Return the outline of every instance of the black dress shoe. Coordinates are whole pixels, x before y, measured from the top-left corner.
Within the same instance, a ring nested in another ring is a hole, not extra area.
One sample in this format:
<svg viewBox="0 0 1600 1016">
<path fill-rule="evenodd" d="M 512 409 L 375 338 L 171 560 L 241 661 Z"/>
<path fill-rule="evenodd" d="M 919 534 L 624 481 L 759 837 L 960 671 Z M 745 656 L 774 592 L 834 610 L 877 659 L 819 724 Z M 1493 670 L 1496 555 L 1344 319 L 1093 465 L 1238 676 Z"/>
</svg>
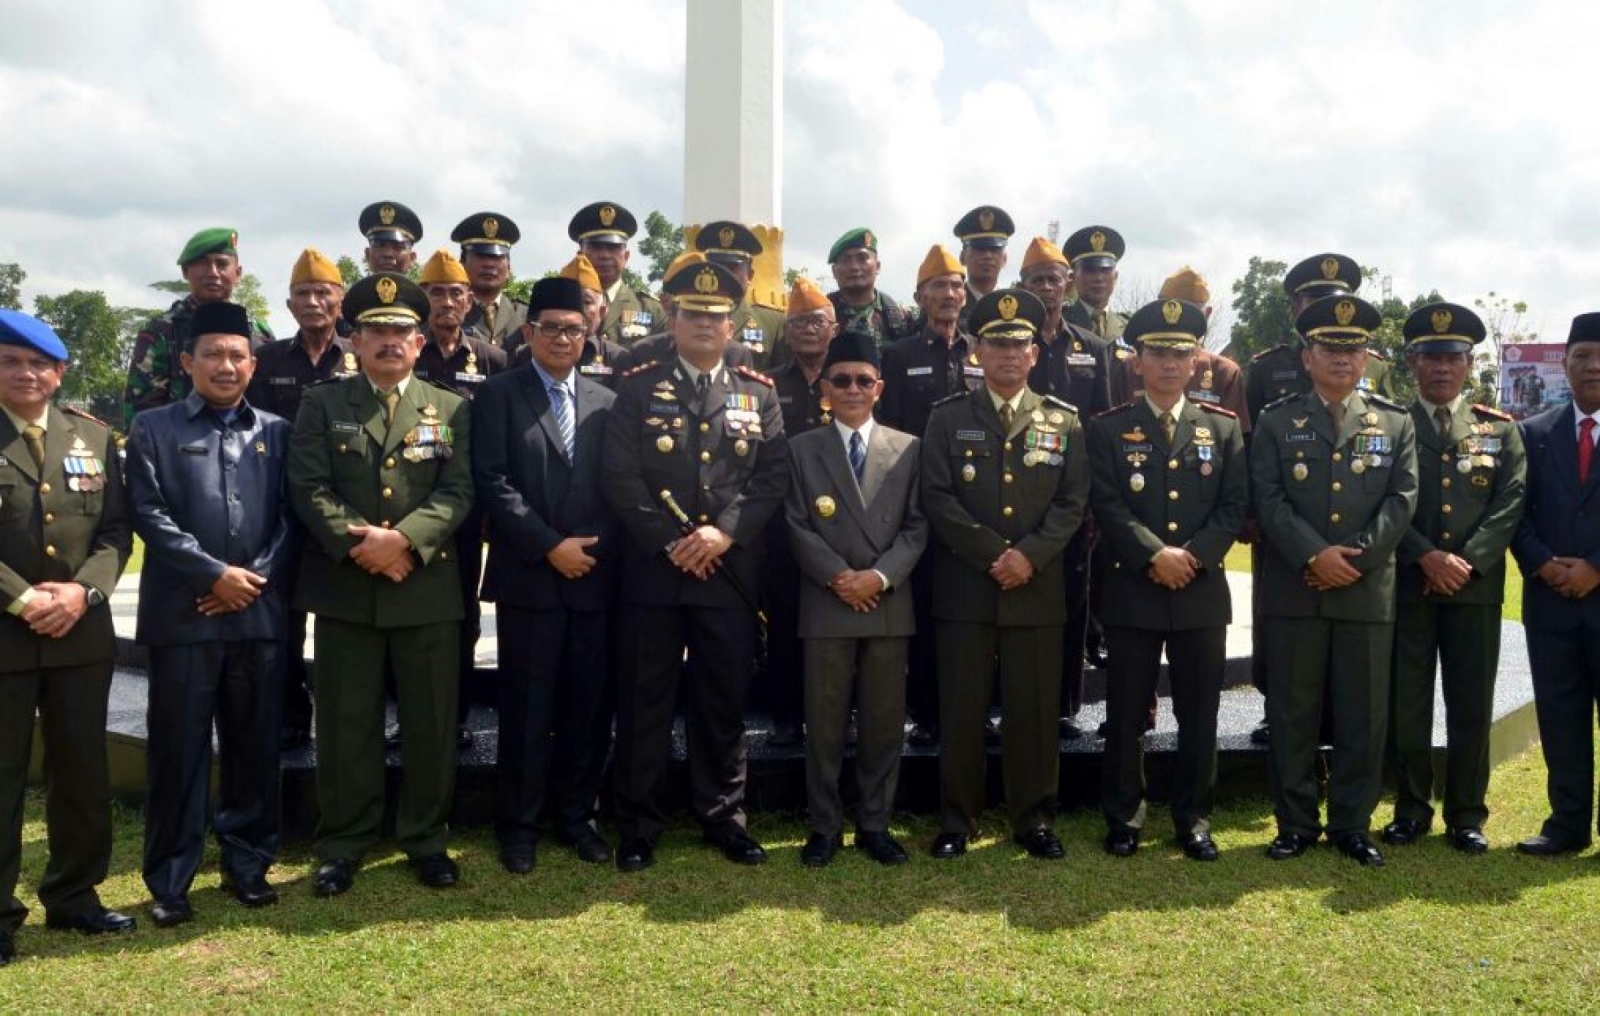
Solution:
<svg viewBox="0 0 1600 1016">
<path fill-rule="evenodd" d="M 750 865 L 759 865 L 767 861 L 767 855 L 763 847 L 744 830 L 736 826 L 732 826 L 712 831 L 708 830 L 704 837 L 706 841 L 720 850 L 726 859 L 737 864 Z"/>
<path fill-rule="evenodd" d="M 86 935 L 112 934 L 130 932 L 136 928 L 136 919 L 101 906 L 97 906 L 72 917 L 59 917 L 47 914 L 46 927 L 53 930 L 74 930 Z"/>
<path fill-rule="evenodd" d="M 648 841 L 639 838 L 624 841 L 620 844 L 616 857 L 617 868 L 621 871 L 633 872 L 645 870 L 654 864 L 653 847 Z"/>
<path fill-rule="evenodd" d="M 1353 832 L 1340 835 L 1334 840 L 1334 844 L 1340 853 L 1359 862 L 1362 866 L 1377 867 L 1384 867 L 1384 858 L 1365 832 Z"/>
<path fill-rule="evenodd" d="M 1539 834 L 1517 842 L 1516 849 L 1521 853 L 1534 856 L 1552 857 L 1580 852 L 1588 846 L 1587 842 L 1575 842 L 1543 834 Z"/>
<path fill-rule="evenodd" d="M 416 858 L 411 858 L 409 862 L 421 884 L 433 888 L 447 888 L 456 886 L 459 881 L 459 868 L 446 852 L 441 852 Z"/>
<path fill-rule="evenodd" d="M 1458 851 L 1469 854 L 1485 854 L 1489 848 L 1489 843 L 1481 829 L 1474 827 L 1447 827 L 1446 832 L 1447 839 L 1451 846 Z"/>
<path fill-rule="evenodd" d="M 1316 844 L 1316 837 L 1285 831 L 1278 834 L 1267 848 L 1267 856 L 1273 860 L 1286 860 L 1299 857 Z"/>
<path fill-rule="evenodd" d="M 1049 828 L 1037 827 L 1014 837 L 1014 842 L 1025 849 L 1030 856 L 1040 859 L 1055 860 L 1063 858 L 1065 854 L 1064 848 L 1058 837 Z"/>
<path fill-rule="evenodd" d="M 161 928 L 168 928 L 190 922 L 194 917 L 194 910 L 186 897 L 177 897 L 172 899 L 155 901 L 151 907 L 151 917 L 154 924 Z"/>
<path fill-rule="evenodd" d="M 820 833 L 811 833 L 799 854 L 801 862 L 806 867 L 819 868 L 827 866 L 832 860 L 842 845 L 842 834 L 829 835 Z"/>
<path fill-rule="evenodd" d="M 1086 647 L 1085 656 L 1085 661 L 1088 666 L 1098 668 L 1104 668 L 1108 665 L 1109 657 L 1106 649 L 1102 646 Z"/>
<path fill-rule="evenodd" d="M 247 908 L 256 908 L 276 904 L 279 898 L 276 890 L 267 880 L 263 874 L 256 874 L 228 881 L 225 878 L 223 888 L 232 894 L 236 901 Z"/>
<path fill-rule="evenodd" d="M 316 870 L 313 884 L 316 895 L 323 897 L 337 896 L 347 891 L 352 887 L 357 862 L 349 859 L 340 858 L 324 861 Z"/>
<path fill-rule="evenodd" d="M 1430 822 L 1397 818 L 1385 826 L 1380 836 L 1384 843 L 1397 846 L 1413 845 L 1429 833 Z"/>
<path fill-rule="evenodd" d="M 1002 742 L 1002 736 L 1000 723 L 997 719 L 991 718 L 986 721 L 984 734 L 986 745 L 993 746 L 999 746 Z"/>
<path fill-rule="evenodd" d="M 532 844 L 525 846 L 506 847 L 501 849 L 499 856 L 503 868 L 509 873 L 515 875 L 525 875 L 531 873 L 536 865 L 536 850 Z"/>
<path fill-rule="evenodd" d="M 610 863 L 612 859 L 612 852 L 610 847 L 602 836 L 591 826 L 585 825 L 562 835 L 562 840 L 571 847 L 578 858 L 585 863 L 598 864 Z"/>
<path fill-rule="evenodd" d="M 1097 727 L 1095 731 L 1095 737 L 1103 740 L 1107 737 L 1109 730 L 1109 725 L 1108 721 L 1102 721 Z"/>
<path fill-rule="evenodd" d="M 892 866 L 906 863 L 909 859 L 907 852 L 899 842 L 887 831 L 867 832 L 858 829 L 855 834 L 854 845 L 856 849 L 865 853 L 873 860 L 883 865 Z"/>
<path fill-rule="evenodd" d="M 456 747 L 458 751 L 466 751 L 472 748 L 474 741 L 474 735 L 472 731 L 464 725 L 460 725 L 457 730 Z"/>
<path fill-rule="evenodd" d="M 1104 851 L 1114 857 L 1132 857 L 1137 851 L 1139 839 L 1139 835 L 1137 831 L 1130 829 L 1112 829 L 1106 834 L 1103 844 Z"/>
<path fill-rule="evenodd" d="M 1192 860 L 1205 862 L 1216 861 L 1219 857 L 1219 850 L 1209 833 L 1195 832 L 1179 838 L 1178 843 L 1186 857 Z"/>
<path fill-rule="evenodd" d="M 1264 718 L 1251 732 L 1249 736 L 1251 743 L 1260 746 L 1264 746 L 1270 743 L 1270 726 Z"/>
<path fill-rule="evenodd" d="M 770 747 L 779 748 L 788 748 L 797 747 L 803 744 L 804 738 L 802 727 L 799 723 L 784 721 L 775 723 L 765 743 Z"/>
<path fill-rule="evenodd" d="M 8 965 L 16 956 L 16 950 L 13 937 L 10 933 L 0 932 L 0 966 Z"/>
<path fill-rule="evenodd" d="M 384 741 L 384 745 L 387 750 L 393 751 L 401 749 L 402 745 L 402 734 L 399 726 L 395 725 L 386 730 Z"/>
<path fill-rule="evenodd" d="M 311 733 L 308 727 L 291 727 L 285 726 L 280 733 L 280 751 L 287 752 L 296 750 L 309 744 L 311 740 Z"/>
<path fill-rule="evenodd" d="M 911 746 L 921 748 L 937 747 L 940 740 L 940 733 L 937 725 L 916 723 L 912 727 L 908 736 L 908 741 Z"/>
<path fill-rule="evenodd" d="M 1073 719 L 1066 717 L 1061 717 L 1058 722 L 1060 740 L 1076 740 L 1084 737 L 1084 731 L 1077 725 Z"/>
<path fill-rule="evenodd" d="M 933 841 L 930 852 L 932 857 L 943 860 L 950 860 L 964 855 L 968 848 L 968 837 L 964 834 L 947 832 L 938 834 Z"/>
</svg>

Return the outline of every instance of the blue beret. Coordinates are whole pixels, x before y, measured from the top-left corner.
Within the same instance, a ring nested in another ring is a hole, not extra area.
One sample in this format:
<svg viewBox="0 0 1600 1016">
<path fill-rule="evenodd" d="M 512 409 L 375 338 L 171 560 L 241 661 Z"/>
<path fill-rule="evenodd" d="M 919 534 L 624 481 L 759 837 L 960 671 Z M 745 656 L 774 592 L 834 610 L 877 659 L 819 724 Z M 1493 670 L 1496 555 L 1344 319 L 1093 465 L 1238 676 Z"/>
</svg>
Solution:
<svg viewBox="0 0 1600 1016">
<path fill-rule="evenodd" d="M 66 362 L 69 358 L 67 348 L 51 327 L 41 320 L 14 310 L 0 309 L 0 345 L 22 346 L 33 349 L 57 361 Z"/>
</svg>

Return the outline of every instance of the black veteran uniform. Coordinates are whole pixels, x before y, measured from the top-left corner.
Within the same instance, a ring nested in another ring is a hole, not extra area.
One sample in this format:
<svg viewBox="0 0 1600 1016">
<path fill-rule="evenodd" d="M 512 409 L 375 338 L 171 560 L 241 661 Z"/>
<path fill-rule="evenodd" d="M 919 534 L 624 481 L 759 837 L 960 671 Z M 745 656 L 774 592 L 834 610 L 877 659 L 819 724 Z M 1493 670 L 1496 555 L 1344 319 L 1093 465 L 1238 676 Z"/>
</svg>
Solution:
<svg viewBox="0 0 1600 1016">
<path fill-rule="evenodd" d="M 754 597 L 760 589 L 758 559 L 766 525 L 780 507 L 788 479 L 782 419 L 772 381 L 746 368 L 700 371 L 678 356 L 634 368 L 621 384 L 608 426 L 602 469 L 602 492 L 630 535 L 622 554 L 614 806 L 622 844 L 617 863 L 628 870 L 648 866 L 667 817 L 662 781 L 670 760 L 672 727 L 686 645 L 692 656 L 686 700 L 691 809 L 710 839 L 733 859 L 757 864 L 765 855 L 744 832 L 745 734 L 742 711 L 755 645 Z M 737 278 L 718 264 L 690 263 L 665 281 L 679 309 L 728 314 L 743 292 Z M 667 558 L 676 542 L 697 526 L 714 526 L 734 542 L 704 581 L 685 573 Z"/>
<path fill-rule="evenodd" d="M 1389 729 L 1390 761 L 1396 776 L 1395 821 L 1383 831 L 1386 842 L 1410 843 L 1427 830 L 1433 815 L 1434 772 L 1432 742 L 1436 664 L 1440 675 L 1446 711 L 1447 751 L 1443 817 L 1453 846 L 1473 854 L 1488 849 L 1481 831 L 1488 815 L 1485 799 L 1490 773 L 1489 742 L 1499 650 L 1506 554 L 1522 514 L 1527 463 L 1520 434 L 1512 417 L 1493 408 L 1468 404 L 1459 393 L 1448 405 L 1433 405 L 1420 398 L 1410 409 L 1418 447 L 1419 489 L 1416 513 L 1398 548 L 1398 601 Z M 1404 326 L 1408 352 L 1470 353 L 1487 332 L 1480 318 L 1468 307 L 1436 302 L 1413 311 Z M 1434 552 L 1462 558 L 1472 570 L 1465 586 L 1453 594 L 1429 587 L 1420 562 Z"/>
<path fill-rule="evenodd" d="M 1395 551 L 1408 529 L 1417 491 L 1415 432 L 1409 413 L 1387 400 L 1356 390 L 1339 403 L 1326 404 L 1315 391 L 1282 399 L 1263 411 L 1250 450 L 1254 505 L 1266 541 L 1258 602 L 1267 653 L 1267 715 L 1271 730 L 1269 769 L 1279 831 L 1269 856 L 1293 858 L 1315 842 L 1323 827 L 1319 820 L 1316 760 L 1325 694 L 1331 699 L 1333 752 L 1328 790 L 1328 834 L 1335 844 L 1364 863 L 1382 863 L 1366 834 L 1380 793 L 1395 608 Z M 1295 322 L 1307 342 L 1359 348 L 1382 320 L 1377 310 L 1353 296 L 1330 296 L 1311 304 Z M 1306 579 L 1312 559 L 1330 546 L 1358 547 L 1360 555 L 1346 559 L 1362 576 L 1346 587 L 1318 591 Z"/>
<path fill-rule="evenodd" d="M 343 891 L 361 855 L 377 841 L 384 809 L 384 664 L 394 673 L 406 764 L 394 829 L 397 842 L 415 862 L 443 854 L 448 839 L 447 820 L 453 800 L 459 623 L 462 616 L 461 590 L 452 536 L 472 507 L 468 403 L 452 392 L 411 376 L 382 396 L 366 374 L 316 386 L 306 394 L 291 440 L 288 479 L 293 507 L 307 530 L 293 606 L 316 614 L 316 720 L 319 820 L 315 849 L 319 858 L 345 868 L 322 892 Z M 357 283 L 344 298 L 344 314 L 359 330 L 366 324 L 418 324 L 429 310 L 421 287 L 402 276 L 381 272 Z M 366 572 L 349 558 L 359 540 L 348 531 L 353 525 L 390 527 L 404 533 L 412 547 L 414 570 L 401 582 Z"/>
<path fill-rule="evenodd" d="M 784 316 L 781 311 L 754 303 L 746 285 L 745 292 L 732 312 L 735 327 L 733 341 L 746 349 L 752 357 L 752 365 L 763 370 L 770 364 L 779 365 L 787 359 L 787 353 L 778 346 L 783 335 Z M 728 221 L 716 221 L 701 227 L 695 238 L 695 246 L 710 262 L 742 269 L 748 278 L 753 270 L 752 261 L 765 250 L 759 239 L 745 224 Z"/>
<path fill-rule="evenodd" d="M 608 342 L 626 346 L 663 328 L 667 321 L 661 302 L 648 292 L 631 288 L 621 273 L 604 291 L 608 302 L 606 315 L 601 327 L 601 337 Z M 624 248 L 638 230 L 637 218 L 627 209 L 616 202 L 601 201 L 592 203 L 579 210 L 569 222 L 568 235 L 582 249 L 594 244 Z M 592 379 L 606 383 L 599 376 Z"/>
<path fill-rule="evenodd" d="M 1059 750 L 1057 727 L 1066 605 L 1062 553 L 1085 516 L 1089 485 L 1087 454 L 1076 409 L 1056 398 L 1036 394 L 1025 387 L 1007 401 L 987 387 L 943 401 L 933 409 L 923 441 L 923 503 L 933 534 L 932 612 L 935 619 L 941 732 L 941 835 L 934 843 L 935 856 L 953 857 L 963 852 L 985 804 L 985 725 L 998 668 L 1003 713 L 1002 766 L 1009 819 L 1015 838 L 1038 856 L 1061 856 L 1061 846 L 1049 829 L 1055 811 Z M 980 341 L 1031 343 L 1043 321 L 1044 307 L 1030 292 L 1003 288 L 982 299 L 970 319 Z M 1028 559 L 1035 572 L 1027 583 L 1003 592 L 989 568 L 1012 548 Z"/>
<path fill-rule="evenodd" d="M 1086 226 L 1072 233 L 1063 244 L 1063 252 L 1072 264 L 1075 273 L 1088 269 L 1115 269 L 1126 252 L 1125 241 L 1117 231 L 1108 226 Z M 1064 316 L 1068 322 L 1091 331 L 1107 342 L 1118 365 L 1135 354 L 1133 347 L 1122 339 L 1127 320 L 1125 316 L 1108 308 L 1098 310 L 1080 299 L 1064 307 Z M 1125 372 L 1112 371 L 1112 402 L 1123 402 L 1130 393 L 1119 388 L 1125 382 Z"/>
<path fill-rule="evenodd" d="M 77 927 L 89 932 L 130 930 L 133 920 L 102 909 L 95 887 L 107 876 L 112 844 L 105 730 L 115 647 L 111 611 L 107 604 L 132 547 L 119 458 L 108 427 L 84 414 L 51 406 L 38 420 L 22 419 L 8 406 L 0 414 L 0 603 L 6 610 L 0 617 L 0 805 L 8 825 L 0 835 L 0 965 L 14 954 L 12 938 L 29 912 L 15 894 L 21 864 L 24 797 L 36 714 L 44 740 L 45 811 L 49 847 L 37 893 L 50 926 Z M 86 611 L 60 638 L 38 635 L 19 615 L 27 601 L 42 594 L 32 587 L 42 582 L 79 583 L 85 588 Z M 20 312 L 0 308 L 0 344 L 7 352 L 66 362 L 67 348 L 46 324 Z"/>
<path fill-rule="evenodd" d="M 527 305 L 514 299 L 502 290 L 491 303 L 482 303 L 475 292 L 473 304 L 462 324 L 463 332 L 479 332 L 493 345 L 512 352 L 520 341 L 520 329 L 526 320 Z M 509 258 L 511 248 L 520 238 L 520 230 L 510 218 L 494 212 L 480 212 L 467 217 L 451 232 L 451 240 L 460 244 L 462 261 L 470 253 L 494 257 Z"/>
<path fill-rule="evenodd" d="M 1172 814 L 1178 842 L 1189 856 L 1207 861 L 1217 856 L 1208 831 L 1216 778 L 1216 726 L 1226 659 L 1226 627 L 1231 620 L 1231 602 L 1223 561 L 1242 526 L 1249 499 L 1248 465 L 1238 419 L 1228 410 L 1180 397 L 1165 411 L 1144 395 L 1092 420 L 1087 429 L 1093 485 L 1092 504 L 1110 561 L 1104 591 L 1108 667 L 1106 747 L 1102 773 L 1102 806 L 1109 828 L 1107 850 L 1122 857 L 1132 853 L 1145 824 L 1146 809 L 1142 743 L 1150 701 L 1156 692 L 1164 649 L 1167 654 L 1173 707 L 1179 726 L 1177 759 L 1172 786 Z M 1167 299 L 1147 305 L 1130 317 L 1125 335 L 1141 351 L 1153 349 L 1196 350 L 1206 332 L 1206 318 L 1199 306 Z M 1176 591 L 1156 582 L 1148 571 L 1156 556 L 1169 547 L 1183 548 L 1196 570 L 1193 580 Z"/>
</svg>

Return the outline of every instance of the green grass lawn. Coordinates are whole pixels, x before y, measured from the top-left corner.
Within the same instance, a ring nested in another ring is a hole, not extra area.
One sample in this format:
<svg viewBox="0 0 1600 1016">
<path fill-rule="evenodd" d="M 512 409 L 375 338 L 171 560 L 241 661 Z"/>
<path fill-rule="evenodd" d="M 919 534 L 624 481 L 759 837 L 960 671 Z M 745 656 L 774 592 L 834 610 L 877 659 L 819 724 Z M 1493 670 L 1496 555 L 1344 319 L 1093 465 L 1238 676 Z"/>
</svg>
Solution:
<svg viewBox="0 0 1600 1016">
<path fill-rule="evenodd" d="M 924 854 L 934 823 L 911 819 L 896 828 L 916 850 L 909 866 L 883 870 L 848 850 L 826 871 L 804 870 L 796 859 L 805 828 L 791 817 L 758 816 L 751 827 L 773 852 L 763 869 L 739 869 L 708 851 L 682 824 L 665 839 L 654 870 L 631 876 L 583 865 L 555 847 L 546 850 L 534 875 L 517 879 L 499 870 L 490 831 L 473 829 L 457 840 L 465 883 L 453 892 L 423 889 L 395 854 L 373 857 L 351 893 L 334 901 L 313 898 L 305 849 L 290 851 L 274 874 L 285 898 L 277 907 L 249 913 L 219 895 L 212 857 L 195 895 L 197 922 L 166 932 L 149 925 L 138 867 L 141 827 L 136 813 L 119 814 L 113 875 L 103 889 L 106 903 L 138 913 L 141 929 L 129 936 L 99 940 L 42 930 L 38 910 L 20 936 L 21 960 L 0 973 L 0 1010 L 502 1011 L 507 1010 L 1096 1010 L 1118 1006 L 1164 1011 L 1320 1009 L 1588 1010 L 1600 978 L 1593 917 L 1600 909 L 1600 866 L 1594 854 L 1552 862 L 1516 855 L 1510 842 L 1535 830 L 1544 814 L 1542 763 L 1535 752 L 1499 767 L 1490 790 L 1492 853 L 1472 859 L 1451 852 L 1437 835 L 1416 848 L 1390 850 L 1387 869 L 1368 871 L 1322 847 L 1297 861 L 1274 863 L 1262 854 L 1273 823 L 1265 801 L 1234 802 L 1215 817 L 1223 858 L 1213 866 L 1188 862 L 1164 842 L 1152 842 L 1131 860 L 1110 859 L 1097 848 L 1103 825 L 1093 812 L 1076 812 L 1059 823 L 1069 856 L 1059 864 L 1029 860 L 1001 837 L 1003 822 L 991 815 L 985 840 L 963 861 L 936 863 Z M 23 885 L 33 886 L 45 861 L 41 809 L 36 797 L 28 805 Z M 1165 836 L 1166 811 L 1153 809 L 1150 829 Z"/>
</svg>

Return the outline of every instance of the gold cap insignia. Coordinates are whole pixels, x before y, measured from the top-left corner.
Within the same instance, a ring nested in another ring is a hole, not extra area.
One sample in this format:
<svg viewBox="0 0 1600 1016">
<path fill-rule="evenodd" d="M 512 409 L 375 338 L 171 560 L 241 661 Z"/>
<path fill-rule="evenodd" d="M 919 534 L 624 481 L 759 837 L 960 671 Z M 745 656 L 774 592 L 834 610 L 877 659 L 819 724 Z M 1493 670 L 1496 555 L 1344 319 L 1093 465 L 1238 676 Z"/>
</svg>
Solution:
<svg viewBox="0 0 1600 1016">
<path fill-rule="evenodd" d="M 1182 307 L 1180 302 L 1175 299 L 1170 299 L 1164 302 L 1162 310 L 1163 317 L 1168 325 L 1176 325 L 1182 317 Z"/>
<path fill-rule="evenodd" d="M 1433 312 L 1431 316 L 1431 323 L 1434 329 L 1437 334 L 1443 334 L 1447 332 L 1453 323 L 1453 314 L 1448 310 L 1441 309 Z"/>
<path fill-rule="evenodd" d="M 392 304 L 396 299 L 398 292 L 398 285 L 393 279 L 383 278 L 376 283 L 376 293 L 382 304 Z"/>
<path fill-rule="evenodd" d="M 1339 263 L 1337 259 L 1333 257 L 1326 257 L 1321 264 L 1321 270 L 1323 275 L 1326 280 L 1334 280 L 1338 278 L 1339 268 Z"/>
<path fill-rule="evenodd" d="M 1351 300 L 1341 300 L 1336 305 L 1334 309 L 1336 322 L 1341 326 L 1348 326 L 1356 315 L 1356 306 Z"/>
<path fill-rule="evenodd" d="M 994 220 L 994 215 L 992 211 L 986 210 L 979 213 L 978 219 L 980 228 L 985 231 L 993 230 Z"/>
<path fill-rule="evenodd" d="M 1104 251 L 1106 244 L 1106 236 L 1101 230 L 1095 230 L 1091 235 L 1089 239 L 1091 250 L 1097 253 Z"/>
<path fill-rule="evenodd" d="M 358 365 L 355 354 L 347 351 L 343 356 L 342 366 L 345 371 L 352 372 L 356 370 Z"/>
<path fill-rule="evenodd" d="M 385 226 L 392 225 L 396 217 L 396 213 L 393 205 L 385 204 L 379 209 L 379 222 Z"/>
<path fill-rule="evenodd" d="M 827 495 L 817 497 L 814 503 L 817 513 L 824 519 L 832 517 L 836 511 L 836 504 L 833 498 Z"/>
<path fill-rule="evenodd" d="M 723 227 L 719 232 L 718 238 L 722 247 L 727 248 L 732 247 L 735 236 L 735 231 L 730 227 Z"/>
<path fill-rule="evenodd" d="M 497 218 L 492 217 L 488 217 L 484 219 L 482 228 L 485 238 L 492 240 L 496 238 L 499 231 L 500 225 Z"/>
<path fill-rule="evenodd" d="M 616 209 L 610 205 L 604 205 L 599 211 L 598 215 L 600 223 L 604 226 L 608 227 L 612 225 L 616 218 Z"/>
<path fill-rule="evenodd" d="M 230 239 L 229 246 L 235 248 L 238 246 L 238 236 L 237 232 L 232 232 L 230 235 Z"/>
<path fill-rule="evenodd" d="M 703 269 L 695 276 L 694 287 L 698 292 L 708 294 L 716 293 L 719 288 L 719 281 L 715 272 L 708 267 Z"/>
<path fill-rule="evenodd" d="M 997 308 L 1000 316 L 1003 321 L 1010 321 L 1014 319 L 1017 313 L 1018 307 L 1018 302 L 1014 296 L 1008 295 L 1001 298 L 998 302 Z"/>
</svg>

